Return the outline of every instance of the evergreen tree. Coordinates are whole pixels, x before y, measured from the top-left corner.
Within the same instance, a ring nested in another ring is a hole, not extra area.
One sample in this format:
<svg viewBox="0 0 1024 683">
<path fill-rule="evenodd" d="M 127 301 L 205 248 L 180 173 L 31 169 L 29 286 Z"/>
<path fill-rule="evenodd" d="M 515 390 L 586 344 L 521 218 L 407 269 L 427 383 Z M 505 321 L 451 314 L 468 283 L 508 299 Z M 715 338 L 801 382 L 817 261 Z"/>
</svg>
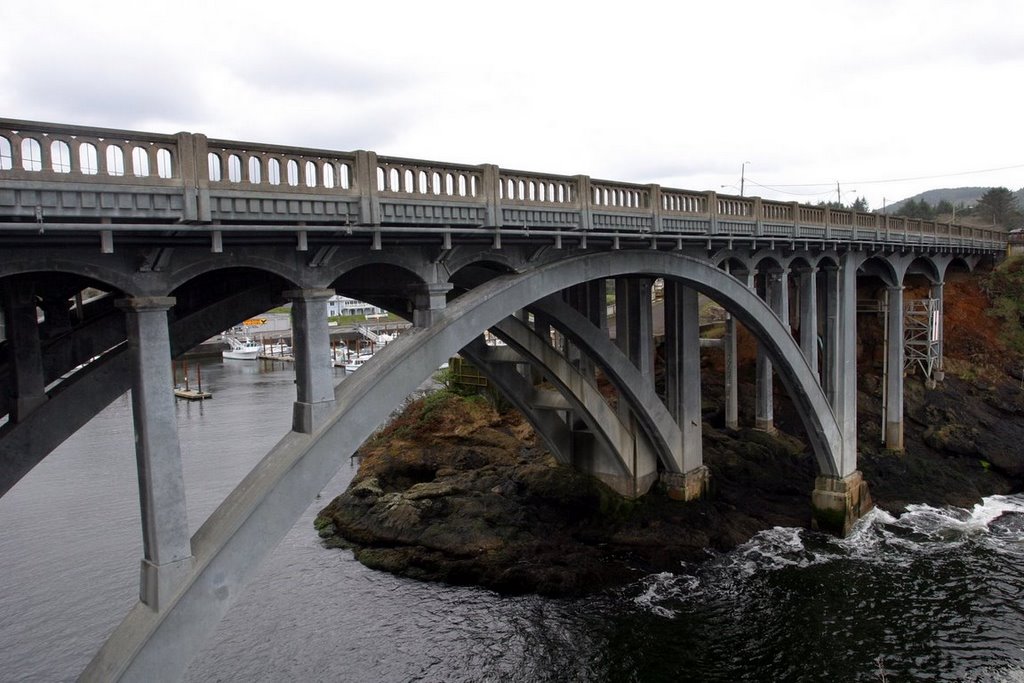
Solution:
<svg viewBox="0 0 1024 683">
<path fill-rule="evenodd" d="M 936 215 L 952 215 L 955 211 L 953 204 L 949 200 L 943 199 L 938 202 L 935 208 Z"/>
<path fill-rule="evenodd" d="M 983 195 L 976 205 L 977 213 L 982 219 L 991 221 L 993 225 L 999 225 L 1009 228 L 1021 219 L 1021 212 L 1017 204 L 1015 195 L 1008 189 L 1004 187 L 997 187 L 989 190 Z"/>
<path fill-rule="evenodd" d="M 853 211 L 864 213 L 869 212 L 869 206 L 866 199 L 862 197 L 858 197 L 853 203 L 851 207 Z"/>
</svg>

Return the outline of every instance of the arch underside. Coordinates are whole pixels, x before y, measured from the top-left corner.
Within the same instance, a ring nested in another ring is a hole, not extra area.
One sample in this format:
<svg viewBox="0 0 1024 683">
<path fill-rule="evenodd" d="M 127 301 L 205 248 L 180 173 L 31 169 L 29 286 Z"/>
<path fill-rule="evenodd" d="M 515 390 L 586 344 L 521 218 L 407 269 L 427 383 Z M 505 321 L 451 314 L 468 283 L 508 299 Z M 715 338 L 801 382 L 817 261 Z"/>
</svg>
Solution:
<svg viewBox="0 0 1024 683">
<path fill-rule="evenodd" d="M 195 567 L 166 608 L 156 612 L 140 602 L 128 615 L 86 670 L 86 677 L 109 679 L 125 673 L 141 679 L 179 667 L 186 653 L 195 653 L 259 565 L 338 469 L 399 403 L 452 355 L 511 314 L 571 285 L 598 279 L 643 275 L 674 278 L 718 300 L 752 331 L 770 354 L 800 413 L 823 474 L 837 475 L 841 444 L 839 428 L 810 369 L 790 334 L 759 298 L 736 279 L 705 262 L 679 254 L 640 252 L 604 252 L 562 259 L 521 274 L 500 276 L 462 295 L 437 314 L 430 327 L 412 329 L 379 352 L 360 371 L 336 386 L 334 410 L 312 434 L 290 432 L 266 455 L 191 538 Z"/>
</svg>

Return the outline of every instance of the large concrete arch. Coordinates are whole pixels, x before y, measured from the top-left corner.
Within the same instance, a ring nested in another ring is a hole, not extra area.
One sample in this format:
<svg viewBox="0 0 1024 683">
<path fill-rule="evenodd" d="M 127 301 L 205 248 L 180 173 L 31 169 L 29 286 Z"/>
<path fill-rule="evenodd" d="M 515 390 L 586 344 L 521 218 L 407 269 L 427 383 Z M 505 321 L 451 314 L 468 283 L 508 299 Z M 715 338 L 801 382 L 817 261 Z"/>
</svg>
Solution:
<svg viewBox="0 0 1024 683">
<path fill-rule="evenodd" d="M 29 253 L 13 263 L 6 263 L 0 271 L 0 279 L 5 279 L 9 277 L 34 273 L 64 273 L 79 276 L 85 279 L 108 285 L 112 291 L 119 291 L 132 296 L 142 294 L 140 283 L 131 276 L 132 268 L 125 269 L 126 260 L 124 255 L 111 255 L 111 259 L 84 258 L 80 260 L 64 257 L 55 257 L 51 251 L 40 250 L 39 253 Z M 109 265 L 96 263 L 109 260 Z"/>
<path fill-rule="evenodd" d="M 20 422 L 10 421 L 0 428 L 0 495 L 4 494 L 47 455 L 130 387 L 131 374 L 122 318 L 118 314 L 114 334 L 120 329 L 121 339 L 110 347 L 109 351 L 49 391 L 47 401 Z M 276 287 L 261 285 L 214 302 L 198 310 L 186 312 L 170 324 L 171 352 L 175 356 L 183 353 L 236 321 L 240 311 L 249 315 L 268 309 L 279 293 Z"/>
<path fill-rule="evenodd" d="M 632 274 L 672 277 L 712 296 L 732 310 L 769 350 L 803 418 L 820 465 L 827 474 L 845 476 L 839 468 L 842 440 L 837 423 L 801 352 L 780 322 L 747 287 L 710 265 L 689 257 L 646 252 L 605 252 L 551 263 L 525 274 L 499 277 L 458 298 L 426 328 L 415 328 L 381 350 L 361 371 L 336 386 L 334 411 L 311 433 L 290 432 L 269 452 L 192 537 L 193 569 L 159 612 L 139 602 L 117 628 L 83 674 L 83 680 L 150 680 L 180 673 L 204 643 L 244 584 L 253 576 L 260 561 L 272 550 L 340 466 L 386 417 L 395 405 L 433 372 L 447 357 L 514 311 L 576 283 Z"/>
<path fill-rule="evenodd" d="M 224 258 L 225 254 L 205 254 L 185 253 L 185 259 L 173 261 L 173 272 L 166 277 L 166 290 L 159 295 L 167 295 L 201 276 L 223 271 L 244 269 L 271 274 L 284 280 L 289 287 L 314 287 L 308 281 L 307 269 L 300 263 L 292 262 L 294 252 L 283 251 L 272 255 L 265 252 L 255 253 L 242 249 L 228 253 L 228 259 Z M 176 254 L 172 259 L 181 255 Z"/>
</svg>

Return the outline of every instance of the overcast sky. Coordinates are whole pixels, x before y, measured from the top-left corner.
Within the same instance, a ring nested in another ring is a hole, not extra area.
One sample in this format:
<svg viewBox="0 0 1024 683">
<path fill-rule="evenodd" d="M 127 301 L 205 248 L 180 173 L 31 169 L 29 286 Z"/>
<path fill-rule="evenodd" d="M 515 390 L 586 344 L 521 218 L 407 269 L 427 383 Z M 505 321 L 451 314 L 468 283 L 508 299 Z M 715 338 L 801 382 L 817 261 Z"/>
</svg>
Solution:
<svg viewBox="0 0 1024 683">
<path fill-rule="evenodd" d="M 862 195 L 873 209 L 929 188 L 981 185 L 1024 187 L 1024 0 L 865 0 L 653 2 L 472 1 L 192 2 L 8 0 L 0 4 L 0 116 L 168 133 L 191 131 L 217 138 L 343 150 L 370 149 L 381 154 L 569 174 L 737 194 L 745 161 L 746 195 L 810 202 L 836 198 L 837 181 L 845 204 Z"/>
</svg>

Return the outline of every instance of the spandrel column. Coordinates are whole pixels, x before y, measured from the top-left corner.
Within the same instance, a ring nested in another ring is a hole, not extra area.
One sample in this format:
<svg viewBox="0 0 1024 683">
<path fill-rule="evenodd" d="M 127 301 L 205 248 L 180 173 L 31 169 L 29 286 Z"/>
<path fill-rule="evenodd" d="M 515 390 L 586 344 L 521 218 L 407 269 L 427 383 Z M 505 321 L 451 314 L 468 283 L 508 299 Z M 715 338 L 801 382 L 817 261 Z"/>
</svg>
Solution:
<svg viewBox="0 0 1024 683">
<path fill-rule="evenodd" d="M 770 433 L 775 431 L 773 411 L 773 368 L 762 343 L 758 345 L 756 363 L 756 401 L 755 428 Z M 765 297 L 770 308 L 782 317 L 783 324 L 788 328 L 788 271 L 783 271 L 766 273 Z"/>
<path fill-rule="evenodd" d="M 116 301 L 116 306 L 125 312 L 132 376 L 132 402 L 144 551 L 141 570 L 140 601 L 159 611 L 191 570 L 193 564 L 180 450 L 174 402 L 168 322 L 168 312 L 176 300 L 170 297 L 138 297 Z"/>
<path fill-rule="evenodd" d="M 813 267 L 799 272 L 800 335 L 800 347 L 814 374 L 818 376 L 818 313 L 817 290 L 817 275 L 818 269 Z"/>
<path fill-rule="evenodd" d="M 333 373 L 328 326 L 328 300 L 335 294 L 331 289 L 288 290 L 282 294 L 292 301 L 293 334 L 297 396 L 293 410 L 293 431 L 311 434 L 323 421 L 334 406 L 334 390 Z"/>
<path fill-rule="evenodd" d="M 6 333 L 14 360 L 12 369 L 14 390 L 14 396 L 10 407 L 12 420 L 16 422 L 21 421 L 46 401 L 45 384 L 37 309 L 35 297 L 22 291 L 15 291 L 13 286 L 4 292 L 4 314 L 6 318 Z"/>
<path fill-rule="evenodd" d="M 904 287 L 888 287 L 887 294 L 888 300 L 887 304 L 888 332 L 886 354 L 886 396 L 885 441 L 886 448 L 901 452 L 904 448 L 904 388 L 903 379 L 904 357 Z"/>
</svg>

